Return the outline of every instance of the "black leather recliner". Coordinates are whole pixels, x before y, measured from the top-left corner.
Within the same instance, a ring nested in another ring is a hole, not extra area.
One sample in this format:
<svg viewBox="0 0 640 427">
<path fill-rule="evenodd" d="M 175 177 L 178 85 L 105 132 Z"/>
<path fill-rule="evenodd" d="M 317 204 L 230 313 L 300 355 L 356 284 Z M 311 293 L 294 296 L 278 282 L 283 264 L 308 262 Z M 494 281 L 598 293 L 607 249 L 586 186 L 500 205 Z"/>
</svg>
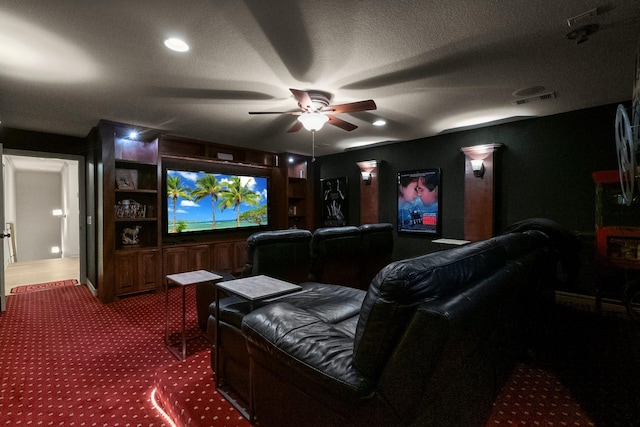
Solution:
<svg viewBox="0 0 640 427">
<path fill-rule="evenodd" d="M 389 223 L 378 223 L 374 224 L 365 224 L 360 226 L 326 227 L 317 229 L 313 234 L 311 245 L 311 263 L 309 280 L 317 282 L 343 285 L 366 290 L 374 276 L 385 266 L 391 262 L 393 249 L 393 225 Z"/>
<path fill-rule="evenodd" d="M 247 258 L 243 272 L 243 277 L 253 276 L 263 274 L 294 283 L 300 283 L 308 279 L 309 273 L 311 232 L 307 230 L 295 229 L 258 232 L 251 235 L 247 238 Z M 206 332 L 212 343 L 215 342 L 214 329 L 209 326 L 210 306 L 215 299 L 215 287 L 209 283 L 197 284 L 196 293 L 198 323 L 202 331 Z M 229 274 L 221 274 L 224 281 L 233 280 L 237 278 Z"/>
<path fill-rule="evenodd" d="M 293 301 L 279 301 L 262 307 L 246 315 L 242 322 L 252 364 L 255 413 L 261 426 L 384 426 L 397 425 L 420 426 L 480 426 L 485 422 L 496 394 L 508 376 L 517 358 L 529 343 L 533 315 L 540 314 L 539 306 L 544 304 L 545 287 L 556 274 L 552 238 L 537 230 L 502 235 L 486 241 L 389 264 L 377 274 L 367 291 L 351 289 L 351 294 L 338 297 L 332 293 L 347 287 L 318 288 L 315 305 L 307 307 Z M 358 294 L 363 298 L 362 306 L 357 308 Z"/>
<path fill-rule="evenodd" d="M 247 238 L 247 261 L 243 273 L 244 277 L 259 275 L 263 274 L 293 283 L 301 283 L 308 278 L 309 270 L 311 231 L 299 229 L 288 229 L 255 233 Z M 226 386 L 230 387 L 243 401 L 247 402 L 249 398 L 249 381 L 248 377 L 249 363 L 245 339 L 241 332 L 241 320 L 250 310 L 248 301 L 235 296 L 226 296 L 220 300 L 220 348 L 218 353 L 220 357 L 220 375 Z M 212 344 L 216 343 L 215 294 L 208 301 L 206 334 Z M 212 351 L 212 367 L 215 366 L 215 352 Z"/>
<path fill-rule="evenodd" d="M 360 277 L 362 256 L 361 251 L 361 232 L 359 227 L 353 226 L 343 226 L 341 227 L 328 227 L 320 228 L 314 231 L 311 246 L 311 253 L 310 280 L 316 282 L 336 284 L 357 288 L 361 286 Z"/>
<path fill-rule="evenodd" d="M 310 247 L 312 236 L 311 231 L 300 229 L 287 229 L 283 230 L 267 231 L 253 234 L 247 238 L 247 261 L 243 273 L 244 277 L 259 275 L 265 275 L 293 283 L 300 283 L 308 280 L 310 261 Z"/>
<path fill-rule="evenodd" d="M 360 254 L 361 260 L 360 283 L 359 288 L 366 290 L 377 273 L 384 267 L 392 262 L 393 242 L 393 225 L 389 223 L 378 223 L 374 224 L 365 224 L 360 226 L 361 238 L 361 245 Z"/>
</svg>

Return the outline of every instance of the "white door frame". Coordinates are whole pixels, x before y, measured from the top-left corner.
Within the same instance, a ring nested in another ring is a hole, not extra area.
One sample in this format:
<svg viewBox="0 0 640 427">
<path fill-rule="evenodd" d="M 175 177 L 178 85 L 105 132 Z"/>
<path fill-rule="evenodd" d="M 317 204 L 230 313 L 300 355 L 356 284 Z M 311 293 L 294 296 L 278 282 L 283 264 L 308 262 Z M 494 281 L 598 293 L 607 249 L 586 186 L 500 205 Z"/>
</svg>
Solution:
<svg viewBox="0 0 640 427">
<path fill-rule="evenodd" d="M 2 263 L 2 268 L 0 268 L 0 312 L 4 312 L 6 309 L 5 284 L 4 271 L 4 242 L 2 241 L 4 238 L 4 226 L 5 222 L 4 215 L 4 163 L 0 161 L 0 228 L 2 231 L 2 239 L 0 239 L 0 260 Z M 3 144 L 0 142 L 0 160 L 2 159 L 3 153 Z"/>
<path fill-rule="evenodd" d="M 51 153 L 9 149 L 2 151 L 2 146 L 0 143 L 0 156 L 7 155 L 28 157 L 51 158 L 77 161 L 78 165 L 78 185 L 79 219 L 79 283 L 87 283 L 87 249 L 86 238 L 87 234 L 86 227 L 86 192 L 85 169 L 85 157 L 78 155 Z M 3 176 L 0 176 L 0 224 L 4 230 L 4 185 L 2 181 Z M 4 267 L 0 273 L 0 291 L 2 295 L 2 312 L 5 308 L 5 298 Z M 0 260 L 3 260 L 3 247 L 0 247 Z"/>
</svg>

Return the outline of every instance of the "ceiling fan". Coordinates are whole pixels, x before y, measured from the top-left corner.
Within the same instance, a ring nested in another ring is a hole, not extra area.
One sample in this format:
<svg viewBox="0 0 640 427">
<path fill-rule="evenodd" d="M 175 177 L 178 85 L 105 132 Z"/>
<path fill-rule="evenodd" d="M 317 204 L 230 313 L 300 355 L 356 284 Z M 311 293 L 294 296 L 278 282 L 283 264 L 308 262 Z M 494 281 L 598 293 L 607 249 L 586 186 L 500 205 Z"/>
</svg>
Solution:
<svg viewBox="0 0 640 427">
<path fill-rule="evenodd" d="M 347 131 L 351 131 L 357 128 L 357 126 L 335 116 L 335 114 L 348 113 L 371 110 L 378 108 L 373 100 L 361 101 L 343 104 L 330 105 L 330 95 L 325 92 L 314 90 L 306 90 L 290 89 L 297 101 L 301 111 L 279 112 L 249 112 L 249 114 L 285 114 L 299 116 L 297 121 L 287 132 L 298 132 L 303 126 L 309 130 L 314 131 L 319 130 L 325 122 Z"/>
</svg>

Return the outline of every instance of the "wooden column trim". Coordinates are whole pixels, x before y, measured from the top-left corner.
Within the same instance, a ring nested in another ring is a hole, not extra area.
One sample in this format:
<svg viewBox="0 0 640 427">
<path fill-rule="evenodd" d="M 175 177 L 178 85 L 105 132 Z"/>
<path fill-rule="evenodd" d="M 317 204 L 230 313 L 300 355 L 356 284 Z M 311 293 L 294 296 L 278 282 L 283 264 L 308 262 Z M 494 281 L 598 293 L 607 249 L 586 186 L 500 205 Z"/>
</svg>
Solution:
<svg viewBox="0 0 640 427">
<path fill-rule="evenodd" d="M 465 240 L 476 241 L 484 240 L 493 237 L 495 232 L 495 163 L 494 159 L 496 151 L 501 148 L 503 144 L 486 144 L 460 148 L 465 155 L 465 201 L 464 232 Z M 484 174 L 480 177 L 475 176 L 471 164 L 471 160 L 483 160 Z"/>
<path fill-rule="evenodd" d="M 379 191 L 378 168 L 379 163 L 375 160 L 366 161 L 356 162 L 361 172 L 359 177 L 360 185 L 360 224 L 379 223 Z M 369 173 L 371 177 L 369 182 L 365 182 L 362 177 L 362 173 Z"/>
</svg>

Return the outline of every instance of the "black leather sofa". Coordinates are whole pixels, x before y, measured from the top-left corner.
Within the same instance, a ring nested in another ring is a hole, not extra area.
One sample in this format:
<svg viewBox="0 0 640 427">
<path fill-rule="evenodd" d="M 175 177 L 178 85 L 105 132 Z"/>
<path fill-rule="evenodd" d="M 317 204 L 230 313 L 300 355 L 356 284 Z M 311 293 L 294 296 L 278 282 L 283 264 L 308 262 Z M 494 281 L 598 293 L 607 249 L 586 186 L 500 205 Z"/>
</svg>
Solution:
<svg viewBox="0 0 640 427">
<path fill-rule="evenodd" d="M 517 359 L 535 339 L 536 320 L 552 302 L 544 288 L 553 287 L 558 259 L 552 235 L 540 230 L 520 230 L 466 246 L 391 263 L 377 274 L 367 291 L 337 286 L 305 283 L 314 292 L 295 296 L 259 308 L 243 317 L 242 330 L 247 342 L 253 379 L 253 401 L 259 426 L 480 426 L 485 422 L 495 396 L 508 377 Z"/>
<path fill-rule="evenodd" d="M 318 282 L 331 280 L 335 283 L 351 287 L 361 287 L 365 280 L 367 285 L 379 269 L 390 262 L 393 248 L 393 225 L 388 223 L 362 225 L 358 227 L 329 227 L 317 229 L 313 234 L 309 230 L 291 229 L 259 232 L 251 235 L 247 240 L 247 261 L 243 273 L 243 278 L 263 274 L 293 283 L 300 284 L 314 277 Z M 249 401 L 249 358 L 246 348 L 246 342 L 241 330 L 242 318 L 250 311 L 248 302 L 235 296 L 224 296 L 220 301 L 220 348 L 218 353 L 220 357 L 219 374 L 227 388 L 245 403 Z M 283 300 L 296 301 L 300 306 L 313 307 L 317 302 L 327 298 L 335 302 L 342 295 L 357 295 L 359 308 L 364 294 L 346 289 L 328 294 L 326 288 L 336 289 L 334 284 L 303 283 L 304 293 L 284 297 Z M 197 301 L 199 318 L 205 317 L 202 327 L 213 346 L 216 341 L 215 288 L 208 283 L 197 286 Z M 211 369 L 215 369 L 214 351 L 212 351 Z M 224 277 L 225 281 L 234 277 Z"/>
</svg>

